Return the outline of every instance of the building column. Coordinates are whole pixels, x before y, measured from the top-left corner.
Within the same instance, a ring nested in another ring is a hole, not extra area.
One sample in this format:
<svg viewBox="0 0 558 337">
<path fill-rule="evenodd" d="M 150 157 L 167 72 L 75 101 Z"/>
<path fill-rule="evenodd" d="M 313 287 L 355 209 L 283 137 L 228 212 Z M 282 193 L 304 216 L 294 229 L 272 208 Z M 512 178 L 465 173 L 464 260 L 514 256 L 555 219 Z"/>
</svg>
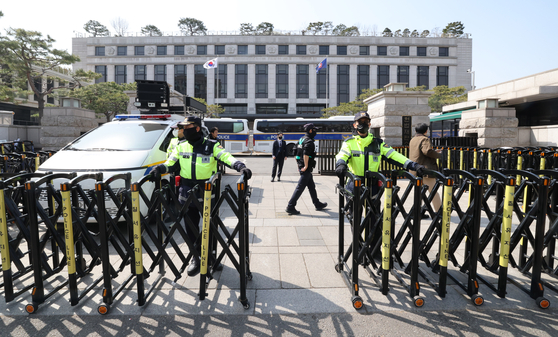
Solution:
<svg viewBox="0 0 558 337">
<path fill-rule="evenodd" d="M 146 80 L 154 80 L 154 65 L 152 64 L 150 65 L 146 65 Z"/>
<path fill-rule="evenodd" d="M 288 69 L 289 85 L 288 89 L 289 91 L 288 100 L 288 114 L 296 114 L 296 64 L 289 64 Z"/>
<path fill-rule="evenodd" d="M 397 74 L 398 66 L 396 65 L 390 65 L 389 72 L 389 82 L 387 83 L 397 83 Z"/>
<path fill-rule="evenodd" d="M 248 64 L 248 94 L 247 92 L 248 101 L 247 99 L 248 105 L 248 113 L 251 114 L 255 114 L 256 112 L 255 99 L 255 64 Z M 250 45 L 249 48 L 250 50 Z"/>
<path fill-rule="evenodd" d="M 370 65 L 370 89 L 376 89 L 378 85 L 377 78 L 378 78 L 377 74 L 378 70 L 378 66 L 376 65 Z"/>
<path fill-rule="evenodd" d="M 127 79 L 126 82 L 129 83 L 134 83 L 135 81 L 135 76 L 134 69 L 135 71 L 134 65 L 127 65 L 126 68 L 126 75 Z"/>
<path fill-rule="evenodd" d="M 212 69 L 207 69 L 206 75 L 207 77 L 207 89 L 206 87 L 207 93 L 207 99 L 206 101 L 208 105 L 209 105 L 215 104 L 215 74 L 217 71 L 216 67 Z"/>
<path fill-rule="evenodd" d="M 312 67 L 312 65 L 309 65 L 309 99 L 317 99 L 317 75 L 316 71 Z"/>
<path fill-rule="evenodd" d="M 235 97 L 235 64 L 227 64 L 227 98 L 233 101 Z"/>
<path fill-rule="evenodd" d="M 355 100 L 358 95 L 360 94 L 358 91 L 358 83 L 357 85 L 358 77 L 358 65 L 351 64 L 350 66 L 349 75 L 349 81 L 350 85 L 349 90 L 349 97 L 350 101 Z"/>
<path fill-rule="evenodd" d="M 170 90 L 174 90 L 174 64 L 167 64 L 166 67 L 166 80 L 170 88 Z M 168 50 L 168 47 L 167 48 Z"/>
<path fill-rule="evenodd" d="M 417 71 L 418 67 L 416 65 L 413 65 L 409 66 L 409 82 L 408 86 L 409 88 L 416 87 L 417 85 Z"/>
<path fill-rule="evenodd" d="M 337 64 L 330 64 L 329 67 L 329 89 L 328 87 L 329 93 L 329 103 L 328 107 L 338 106 L 337 99 Z"/>
<path fill-rule="evenodd" d="M 106 82 L 115 82 L 115 65 L 107 65 L 106 67 L 107 71 L 106 78 Z"/>
<path fill-rule="evenodd" d="M 269 64 L 268 67 L 268 99 L 275 99 L 276 97 L 276 64 Z"/>
<path fill-rule="evenodd" d="M 436 87 L 436 73 L 437 67 L 435 66 L 430 66 L 429 69 L 429 89 L 434 89 L 432 88 Z"/>
<path fill-rule="evenodd" d="M 193 64 L 188 64 L 187 67 L 187 73 L 187 96 L 192 97 L 194 97 L 195 91 L 195 65 Z"/>
<path fill-rule="evenodd" d="M 457 67 L 455 66 L 449 66 L 448 77 L 448 87 L 451 88 L 456 87 L 457 85 Z"/>
</svg>

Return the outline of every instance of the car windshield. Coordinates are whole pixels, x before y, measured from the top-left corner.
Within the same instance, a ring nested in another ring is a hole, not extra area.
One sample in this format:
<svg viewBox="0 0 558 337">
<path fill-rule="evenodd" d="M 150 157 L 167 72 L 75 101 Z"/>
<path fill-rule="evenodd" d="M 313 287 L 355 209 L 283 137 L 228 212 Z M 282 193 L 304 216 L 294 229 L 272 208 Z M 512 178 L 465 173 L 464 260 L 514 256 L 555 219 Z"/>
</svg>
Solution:
<svg viewBox="0 0 558 337">
<path fill-rule="evenodd" d="M 148 150 L 152 149 L 163 132 L 168 126 L 167 124 L 128 121 L 122 122 L 107 123 L 101 126 L 85 135 L 66 148 L 66 150 L 91 151 L 129 151 Z"/>
</svg>

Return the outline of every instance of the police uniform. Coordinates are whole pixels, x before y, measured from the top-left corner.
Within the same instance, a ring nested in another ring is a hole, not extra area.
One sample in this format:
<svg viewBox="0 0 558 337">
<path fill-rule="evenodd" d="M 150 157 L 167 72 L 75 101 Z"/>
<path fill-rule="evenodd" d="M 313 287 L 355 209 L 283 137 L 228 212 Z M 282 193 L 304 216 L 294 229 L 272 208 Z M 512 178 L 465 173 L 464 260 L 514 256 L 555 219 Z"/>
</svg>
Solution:
<svg viewBox="0 0 558 337">
<path fill-rule="evenodd" d="M 316 129 L 312 123 L 304 125 L 304 130 L 308 133 L 300 139 L 297 146 L 297 150 L 296 158 L 300 174 L 300 178 L 286 209 L 286 212 L 290 214 L 299 214 L 300 212 L 295 209 L 297 202 L 306 187 L 307 187 L 316 210 L 320 210 L 326 207 L 327 203 L 320 202 L 318 198 L 313 178 L 312 171 L 316 163 L 315 158 L 316 156 L 314 139 L 310 135 L 309 131 L 313 130 L 312 132 L 315 136 Z M 305 155 L 309 157 L 307 169 L 303 172 L 300 170 L 305 167 L 304 158 Z"/>
</svg>

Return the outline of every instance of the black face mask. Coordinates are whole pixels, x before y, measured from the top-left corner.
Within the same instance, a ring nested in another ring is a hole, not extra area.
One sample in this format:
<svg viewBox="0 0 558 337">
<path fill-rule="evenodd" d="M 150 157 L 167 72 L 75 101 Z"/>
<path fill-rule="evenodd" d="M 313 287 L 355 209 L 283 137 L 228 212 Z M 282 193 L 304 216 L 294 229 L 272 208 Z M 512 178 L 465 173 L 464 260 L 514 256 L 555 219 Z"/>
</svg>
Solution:
<svg viewBox="0 0 558 337">
<path fill-rule="evenodd" d="M 314 132 L 310 133 L 308 131 L 307 135 L 308 137 L 314 139 L 316 134 L 315 129 Z"/>
<path fill-rule="evenodd" d="M 196 126 L 192 128 L 184 129 L 183 134 L 184 134 L 184 138 L 190 143 L 192 143 L 200 139 L 200 133 L 196 130 Z"/>
<path fill-rule="evenodd" d="M 284 137 L 280 136 L 278 138 L 279 140 L 283 140 L 281 139 Z"/>
<path fill-rule="evenodd" d="M 367 133 L 368 129 L 369 123 L 368 121 L 361 122 L 359 121 L 357 125 L 357 131 L 361 133 Z"/>
</svg>

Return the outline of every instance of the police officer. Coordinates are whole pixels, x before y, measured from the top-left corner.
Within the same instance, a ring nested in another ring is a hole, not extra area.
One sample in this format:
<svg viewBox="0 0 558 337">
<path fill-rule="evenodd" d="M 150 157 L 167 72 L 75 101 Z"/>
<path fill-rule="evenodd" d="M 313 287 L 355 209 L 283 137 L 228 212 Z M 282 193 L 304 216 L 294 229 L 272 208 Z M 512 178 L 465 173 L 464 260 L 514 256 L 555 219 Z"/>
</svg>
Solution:
<svg viewBox="0 0 558 337">
<path fill-rule="evenodd" d="M 170 155 L 179 142 L 185 141 L 184 136 L 183 129 L 184 131 L 184 126 L 180 126 L 177 124 L 170 127 L 173 129 L 173 133 L 175 132 L 174 130 L 176 130 L 177 134 L 176 132 L 177 137 L 172 138 L 167 148 L 166 157 L 168 159 Z"/>
<path fill-rule="evenodd" d="M 312 171 L 316 163 L 315 158 L 316 156 L 314 138 L 317 130 L 313 123 L 308 123 L 303 127 L 306 134 L 299 140 L 296 151 L 297 151 L 296 158 L 300 176 L 298 183 L 285 211 L 291 215 L 296 215 L 301 213 L 295 208 L 298 200 L 306 187 L 307 187 L 316 210 L 321 210 L 327 207 L 327 203 L 323 203 L 319 201 L 313 179 Z"/>
<path fill-rule="evenodd" d="M 403 155 L 397 152 L 379 138 L 376 138 L 368 132 L 370 127 L 370 118 L 367 112 L 360 112 L 355 115 L 353 125 L 357 133 L 356 135 L 345 140 L 339 152 L 336 157 L 336 173 L 339 177 L 343 177 L 347 169 L 353 174 L 363 179 L 365 171 L 378 172 L 380 168 L 381 161 L 381 157 L 386 157 L 389 161 L 401 164 L 405 169 L 417 171 L 418 175 L 422 175 L 423 166 L 412 161 Z M 377 193 L 377 185 L 373 183 L 372 190 L 373 195 Z M 348 184 L 347 189 L 352 190 L 354 184 Z"/>
<path fill-rule="evenodd" d="M 179 143 L 173 150 L 171 154 L 165 163 L 155 166 L 154 170 L 162 174 L 171 171 L 179 170 L 181 179 L 178 198 L 180 203 L 183 204 L 187 201 L 188 192 L 195 186 L 201 184 L 203 187 L 204 182 L 212 176 L 217 170 L 217 161 L 220 161 L 239 172 L 244 174 L 247 179 L 250 179 L 252 174 L 250 169 L 246 168 L 245 164 L 237 160 L 229 153 L 216 141 L 204 137 L 201 128 L 201 119 L 197 117 L 191 116 L 186 118 L 183 122 L 178 123 L 178 127 L 183 129 L 183 133 L 185 141 Z M 185 226 L 189 238 L 192 242 L 196 242 L 199 232 L 199 222 L 201 217 L 198 209 L 191 205 L 186 214 L 198 228 L 197 232 L 192 232 L 189 226 Z M 200 266 L 200 262 L 198 258 L 194 258 L 187 271 L 188 276 L 196 276 L 199 272 Z"/>
</svg>

